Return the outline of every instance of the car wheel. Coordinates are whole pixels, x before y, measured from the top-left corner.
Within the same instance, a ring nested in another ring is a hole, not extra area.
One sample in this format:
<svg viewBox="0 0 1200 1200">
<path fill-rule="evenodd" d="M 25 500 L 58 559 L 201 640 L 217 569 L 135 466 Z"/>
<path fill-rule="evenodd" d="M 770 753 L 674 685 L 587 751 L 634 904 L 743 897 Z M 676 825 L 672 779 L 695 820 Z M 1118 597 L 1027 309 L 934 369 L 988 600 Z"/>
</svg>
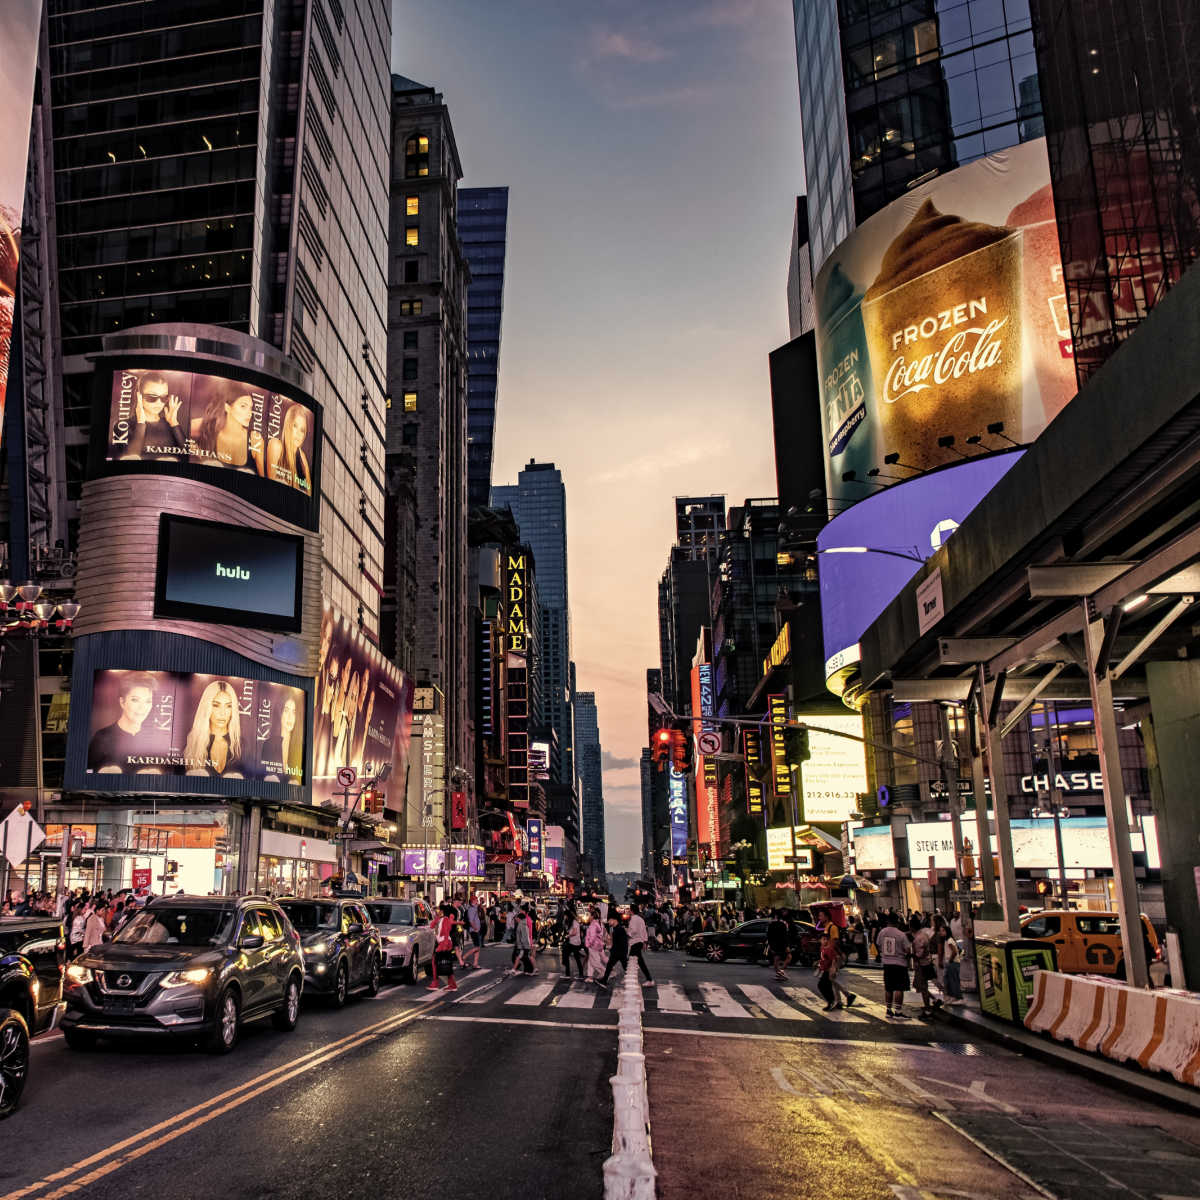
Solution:
<svg viewBox="0 0 1200 1200">
<path fill-rule="evenodd" d="M 419 953 L 418 948 L 414 946 L 410 956 L 409 963 L 405 969 L 404 982 L 410 985 L 414 985 L 418 984 L 420 966 Z"/>
<path fill-rule="evenodd" d="M 94 1034 L 76 1029 L 63 1028 L 64 1041 L 69 1048 L 76 1051 L 90 1051 L 96 1048 L 96 1038 Z"/>
<path fill-rule="evenodd" d="M 343 959 L 338 965 L 335 976 L 335 983 L 332 995 L 333 1007 L 340 1008 L 344 1007 L 347 1001 L 349 990 L 349 975 L 346 963 Z"/>
<path fill-rule="evenodd" d="M 3 1009 L 0 1013 L 0 1118 L 6 1117 L 15 1111 L 27 1079 L 30 1053 L 29 1029 L 23 1017 L 15 1010 Z"/>
<path fill-rule="evenodd" d="M 373 955 L 370 961 L 367 980 L 366 989 L 366 994 L 373 997 L 379 994 L 381 982 L 381 969 L 379 956 Z"/>
<path fill-rule="evenodd" d="M 281 1031 L 289 1032 L 295 1029 L 298 1021 L 302 985 L 299 975 L 293 974 L 289 979 L 285 988 L 283 1002 L 280 1008 L 275 1011 L 272 1020 L 275 1028 Z"/>
<path fill-rule="evenodd" d="M 724 947 L 719 944 L 708 944 L 706 947 L 706 957 L 711 962 L 717 963 L 724 962 L 726 957 L 726 952 Z"/>
<path fill-rule="evenodd" d="M 216 1002 L 214 1024 L 205 1041 L 205 1049 L 211 1054 L 224 1054 L 230 1052 L 236 1044 L 240 1033 L 240 1006 L 237 995 L 233 988 L 226 987 L 221 993 Z"/>
</svg>

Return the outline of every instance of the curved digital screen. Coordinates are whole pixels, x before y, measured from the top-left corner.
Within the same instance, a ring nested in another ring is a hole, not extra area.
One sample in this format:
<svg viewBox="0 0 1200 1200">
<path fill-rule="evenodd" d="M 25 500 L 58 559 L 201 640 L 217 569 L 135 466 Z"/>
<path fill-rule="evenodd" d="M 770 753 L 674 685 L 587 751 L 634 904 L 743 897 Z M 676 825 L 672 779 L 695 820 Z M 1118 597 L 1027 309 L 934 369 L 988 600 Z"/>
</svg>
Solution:
<svg viewBox="0 0 1200 1200">
<path fill-rule="evenodd" d="M 113 370 L 105 454 L 108 461 L 177 462 L 254 475 L 311 498 L 314 492 L 316 417 L 311 406 L 281 393 L 220 375 L 159 368 L 134 368 Z"/>
<path fill-rule="evenodd" d="M 296 633 L 301 627 L 303 560 L 303 539 L 299 536 L 163 514 L 160 525 L 155 615 Z"/>
</svg>

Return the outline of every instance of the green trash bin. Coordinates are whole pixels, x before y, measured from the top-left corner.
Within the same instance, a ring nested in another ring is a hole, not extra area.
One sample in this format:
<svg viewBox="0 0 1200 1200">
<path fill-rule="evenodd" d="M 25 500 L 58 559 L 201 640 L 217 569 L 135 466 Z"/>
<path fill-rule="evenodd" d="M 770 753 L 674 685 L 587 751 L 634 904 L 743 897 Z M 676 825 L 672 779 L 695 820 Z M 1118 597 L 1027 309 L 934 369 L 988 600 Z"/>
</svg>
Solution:
<svg viewBox="0 0 1200 1200">
<path fill-rule="evenodd" d="M 1056 969 L 1056 953 L 1053 945 L 1046 942 L 1002 934 L 975 937 L 975 947 L 978 988 L 982 1012 L 1021 1025 L 1032 1001 L 1036 971 Z"/>
</svg>

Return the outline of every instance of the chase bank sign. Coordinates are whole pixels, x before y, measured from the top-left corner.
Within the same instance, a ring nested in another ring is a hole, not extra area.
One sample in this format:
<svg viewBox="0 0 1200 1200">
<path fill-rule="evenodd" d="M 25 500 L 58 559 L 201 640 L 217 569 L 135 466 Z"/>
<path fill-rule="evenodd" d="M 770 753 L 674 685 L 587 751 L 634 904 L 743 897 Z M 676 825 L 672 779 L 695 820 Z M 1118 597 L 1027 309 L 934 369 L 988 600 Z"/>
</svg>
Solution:
<svg viewBox="0 0 1200 1200">
<path fill-rule="evenodd" d="M 1061 792 L 1072 793 L 1099 793 L 1103 791 L 1103 777 L 1100 771 L 1075 771 L 1066 773 L 1057 773 L 1054 778 L 1054 788 Z M 1027 775 L 1021 777 L 1020 784 L 1021 791 L 1026 794 L 1047 793 L 1051 791 L 1050 777 L 1046 775 Z"/>
</svg>

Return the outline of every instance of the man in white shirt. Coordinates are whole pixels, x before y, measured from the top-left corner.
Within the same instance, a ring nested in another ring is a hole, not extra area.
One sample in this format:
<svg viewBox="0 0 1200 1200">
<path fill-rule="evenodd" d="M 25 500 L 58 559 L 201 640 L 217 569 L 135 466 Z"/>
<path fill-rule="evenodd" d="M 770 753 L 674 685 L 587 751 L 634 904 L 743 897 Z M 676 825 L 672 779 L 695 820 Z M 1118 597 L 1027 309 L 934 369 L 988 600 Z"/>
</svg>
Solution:
<svg viewBox="0 0 1200 1200">
<path fill-rule="evenodd" d="M 641 971 L 644 976 L 642 987 L 650 987 L 654 983 L 644 958 L 644 953 L 648 940 L 648 933 L 646 924 L 640 913 L 639 905 L 635 902 L 631 907 L 631 915 L 628 923 L 629 949 L 629 954 L 637 958 Z"/>
<path fill-rule="evenodd" d="M 883 967 L 885 999 L 888 1016 L 903 1019 L 903 997 L 909 986 L 908 964 L 912 954 L 912 944 L 908 935 L 899 925 L 898 918 L 889 913 L 876 938 L 876 942 Z"/>
</svg>

